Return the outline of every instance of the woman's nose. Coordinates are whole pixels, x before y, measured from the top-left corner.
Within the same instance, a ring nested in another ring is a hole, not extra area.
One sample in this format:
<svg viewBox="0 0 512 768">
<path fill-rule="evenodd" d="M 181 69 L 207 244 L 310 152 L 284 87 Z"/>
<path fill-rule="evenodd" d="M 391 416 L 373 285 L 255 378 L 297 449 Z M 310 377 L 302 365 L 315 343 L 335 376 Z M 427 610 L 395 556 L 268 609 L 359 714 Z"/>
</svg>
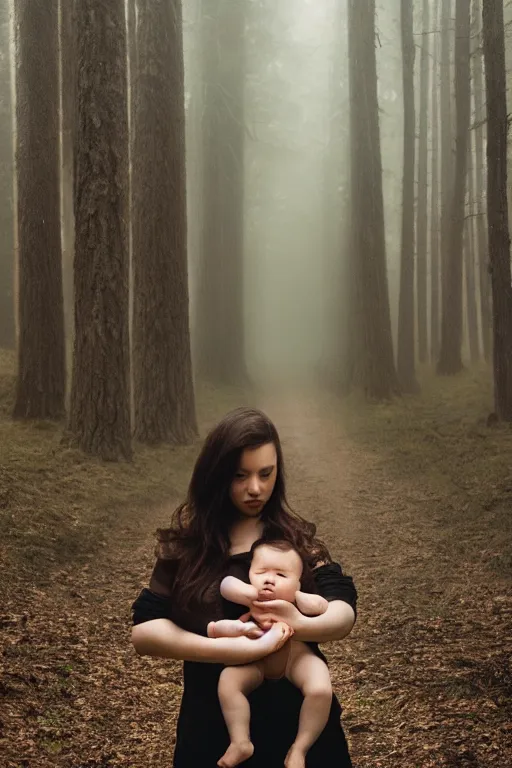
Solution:
<svg viewBox="0 0 512 768">
<path fill-rule="evenodd" d="M 249 485 L 248 490 L 250 494 L 255 496 L 259 495 L 260 491 L 260 484 L 258 476 L 249 478 Z"/>
</svg>

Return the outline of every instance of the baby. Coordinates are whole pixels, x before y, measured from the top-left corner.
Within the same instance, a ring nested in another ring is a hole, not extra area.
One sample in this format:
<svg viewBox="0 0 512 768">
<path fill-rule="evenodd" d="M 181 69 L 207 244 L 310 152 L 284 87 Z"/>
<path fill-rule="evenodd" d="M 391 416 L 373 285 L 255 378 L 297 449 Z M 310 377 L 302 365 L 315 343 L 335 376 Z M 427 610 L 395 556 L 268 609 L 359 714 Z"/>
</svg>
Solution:
<svg viewBox="0 0 512 768">
<path fill-rule="evenodd" d="M 230 746 L 217 764 L 222 768 L 232 768 L 251 757 L 254 751 L 250 738 L 250 710 L 247 696 L 266 679 L 279 679 L 285 677 L 301 690 L 304 697 L 300 713 L 297 736 L 287 755 L 285 762 L 286 768 L 305 768 L 306 754 L 322 732 L 327 722 L 331 706 L 332 690 L 329 672 L 325 663 L 303 641 L 289 640 L 280 650 L 252 664 L 225 668 L 221 673 L 218 690 L 220 703 L 231 741 Z M 250 606 L 254 600 L 284 600 L 295 603 L 300 612 L 311 617 L 326 612 L 328 603 L 322 596 L 300 592 L 300 582 L 303 570 L 303 562 L 298 552 L 286 540 L 259 544 L 254 548 L 249 575 L 250 585 L 230 575 L 221 582 L 221 594 L 227 599 L 238 604 Z M 208 625 L 208 636 L 213 637 L 233 636 L 240 633 L 241 619 L 212 622 Z"/>
</svg>

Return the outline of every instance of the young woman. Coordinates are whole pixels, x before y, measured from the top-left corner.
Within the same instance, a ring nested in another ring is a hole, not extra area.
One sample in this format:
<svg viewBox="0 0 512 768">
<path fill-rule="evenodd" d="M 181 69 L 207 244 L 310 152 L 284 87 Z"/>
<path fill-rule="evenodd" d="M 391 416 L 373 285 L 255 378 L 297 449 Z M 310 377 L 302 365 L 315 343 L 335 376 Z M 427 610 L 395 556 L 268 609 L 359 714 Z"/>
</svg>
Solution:
<svg viewBox="0 0 512 768">
<path fill-rule="evenodd" d="M 315 538 L 316 527 L 291 512 L 286 503 L 284 468 L 279 436 L 272 422 L 260 411 L 241 407 L 227 415 L 208 435 L 194 469 L 185 503 L 177 509 L 170 529 L 160 531 L 156 562 L 148 589 L 144 589 L 133 604 L 134 622 L 132 641 L 139 654 L 184 661 L 184 689 L 178 722 L 173 768 L 214 768 L 227 749 L 229 738 L 217 695 L 219 677 L 224 665 L 250 664 L 280 649 L 291 636 L 308 644 L 323 659 L 317 643 L 341 639 L 350 633 L 355 620 L 356 592 L 351 577 L 344 576 L 339 565 L 332 562 L 324 545 Z M 287 539 L 302 556 L 310 572 L 311 589 L 330 601 L 327 610 L 318 617 L 304 617 L 292 603 L 279 600 L 252 603 L 250 612 L 257 624 L 246 621 L 239 637 L 209 638 L 206 631 L 209 623 L 223 618 L 236 619 L 247 613 L 247 608 L 227 601 L 220 596 L 219 583 L 228 574 L 248 582 L 252 545 L 260 538 Z M 296 737 L 302 694 L 286 679 L 265 681 L 250 697 L 253 756 L 242 764 L 248 768 L 282 768 L 290 745 Z M 341 709 L 335 695 L 326 727 L 307 755 L 306 768 L 350 768 L 351 763 L 340 720 Z"/>
</svg>

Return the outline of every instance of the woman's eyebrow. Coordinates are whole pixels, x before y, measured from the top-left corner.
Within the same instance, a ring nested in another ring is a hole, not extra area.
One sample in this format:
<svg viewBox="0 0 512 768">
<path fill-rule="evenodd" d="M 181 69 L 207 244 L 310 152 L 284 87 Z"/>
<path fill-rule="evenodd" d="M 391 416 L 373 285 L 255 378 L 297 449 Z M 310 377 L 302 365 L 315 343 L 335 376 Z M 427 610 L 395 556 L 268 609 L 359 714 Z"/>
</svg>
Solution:
<svg viewBox="0 0 512 768">
<path fill-rule="evenodd" d="M 270 471 L 274 470 L 275 466 L 274 464 L 258 469 L 258 473 Z M 239 467 L 238 472 L 249 474 L 251 473 L 251 470 L 249 470 L 243 467 Z"/>
</svg>

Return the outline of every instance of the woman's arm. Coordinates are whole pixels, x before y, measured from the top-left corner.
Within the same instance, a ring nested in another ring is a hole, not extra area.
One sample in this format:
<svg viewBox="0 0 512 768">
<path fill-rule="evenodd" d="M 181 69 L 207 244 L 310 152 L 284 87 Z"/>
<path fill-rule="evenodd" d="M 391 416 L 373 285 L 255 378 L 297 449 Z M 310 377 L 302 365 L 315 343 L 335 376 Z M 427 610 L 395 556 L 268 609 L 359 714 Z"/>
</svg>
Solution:
<svg viewBox="0 0 512 768">
<path fill-rule="evenodd" d="M 298 626 L 295 630 L 294 638 L 306 642 L 314 642 L 323 643 L 331 641 L 340 640 L 347 636 L 353 628 L 355 621 L 355 613 L 352 607 L 347 603 L 341 600 L 329 601 L 326 612 L 316 617 L 302 616 Z"/>
<path fill-rule="evenodd" d="M 251 663 L 281 648 L 294 632 L 291 628 L 281 622 L 275 625 L 259 639 L 251 639 L 247 637 L 223 638 L 208 638 L 184 630 L 168 619 L 155 619 L 138 624 L 132 628 L 132 642 L 136 651 L 141 655 L 179 660 L 235 665 Z"/>
<path fill-rule="evenodd" d="M 286 622 L 294 631 L 294 639 L 306 642 L 315 642 L 322 643 L 342 639 L 348 635 L 355 623 L 355 612 L 349 604 L 341 600 L 329 601 L 327 609 L 322 615 L 311 617 L 305 616 L 291 603 L 281 600 L 274 600 L 266 602 L 255 601 L 252 607 L 252 614 L 258 625 L 265 629 L 271 626 L 274 621 Z"/>
</svg>

